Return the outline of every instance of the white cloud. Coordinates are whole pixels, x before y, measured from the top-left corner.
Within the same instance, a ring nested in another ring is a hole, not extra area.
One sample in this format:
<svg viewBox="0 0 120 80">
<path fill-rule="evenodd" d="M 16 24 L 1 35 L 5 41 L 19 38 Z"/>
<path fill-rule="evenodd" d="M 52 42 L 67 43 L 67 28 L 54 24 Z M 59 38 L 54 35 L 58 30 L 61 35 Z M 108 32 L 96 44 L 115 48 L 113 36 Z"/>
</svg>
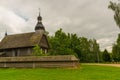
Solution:
<svg viewBox="0 0 120 80">
<path fill-rule="evenodd" d="M 6 31 L 6 29 L 9 33 L 9 31 L 13 33 L 17 33 L 22 32 L 21 29 L 26 26 L 25 22 L 26 23 L 24 19 L 23 19 L 17 15 L 12 11 L 7 9 L 0 6 L 0 25 L 2 29 L 2 31 Z M 3 27 L 4 27 L 4 28 L 3 29 Z"/>
<path fill-rule="evenodd" d="M 110 0 L 0 0 L 0 32 L 1 30 L 0 36 L 3 36 L 4 31 L 8 28 L 8 32 L 13 33 L 25 32 L 29 32 L 34 31 L 34 28 L 36 24 L 36 19 L 38 15 L 38 8 L 41 8 L 41 14 L 43 18 L 43 23 L 45 26 L 46 30 L 50 32 L 50 34 L 52 34 L 57 30 L 60 28 L 64 28 L 62 29 L 66 31 L 64 32 L 77 33 L 79 37 L 80 36 L 84 36 L 88 38 L 95 38 L 100 44 L 102 50 L 105 48 L 111 50 L 112 43 L 114 43 L 117 37 L 117 35 L 119 32 L 119 30 L 116 25 L 113 18 L 113 14 L 112 10 L 108 9 L 108 5 Z M 119 1 L 117 0 L 112 0 L 115 1 Z"/>
</svg>

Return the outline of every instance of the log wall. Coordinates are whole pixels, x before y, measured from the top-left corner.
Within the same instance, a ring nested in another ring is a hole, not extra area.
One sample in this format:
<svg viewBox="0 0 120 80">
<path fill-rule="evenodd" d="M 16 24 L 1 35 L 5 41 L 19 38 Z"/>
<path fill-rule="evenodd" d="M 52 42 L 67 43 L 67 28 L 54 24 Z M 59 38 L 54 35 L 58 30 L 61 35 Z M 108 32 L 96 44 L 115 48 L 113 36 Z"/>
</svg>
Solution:
<svg viewBox="0 0 120 80">
<path fill-rule="evenodd" d="M 59 67 L 62 68 L 66 67 L 71 68 L 75 68 L 79 67 L 79 61 L 75 56 L 71 55 L 66 55 L 62 56 L 35 56 L 21 57 L 0 57 L 0 67 L 3 68 L 55 68 Z"/>
</svg>

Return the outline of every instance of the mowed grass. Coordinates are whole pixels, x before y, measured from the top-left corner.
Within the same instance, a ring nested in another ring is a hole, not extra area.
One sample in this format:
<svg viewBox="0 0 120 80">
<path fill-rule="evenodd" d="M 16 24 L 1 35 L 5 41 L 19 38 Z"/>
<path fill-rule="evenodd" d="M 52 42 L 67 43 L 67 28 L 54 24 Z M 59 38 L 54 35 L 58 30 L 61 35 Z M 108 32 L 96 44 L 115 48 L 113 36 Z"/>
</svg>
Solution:
<svg viewBox="0 0 120 80">
<path fill-rule="evenodd" d="M 45 69 L 41 68 L 37 69 L 15 69 L 11 68 L 5 69 L 0 69 L 0 80 L 120 80 L 120 68 L 116 67 L 105 66 L 101 66 L 87 65 L 81 64 L 80 68 L 76 69 L 64 69 L 60 68 L 50 69 Z"/>
</svg>

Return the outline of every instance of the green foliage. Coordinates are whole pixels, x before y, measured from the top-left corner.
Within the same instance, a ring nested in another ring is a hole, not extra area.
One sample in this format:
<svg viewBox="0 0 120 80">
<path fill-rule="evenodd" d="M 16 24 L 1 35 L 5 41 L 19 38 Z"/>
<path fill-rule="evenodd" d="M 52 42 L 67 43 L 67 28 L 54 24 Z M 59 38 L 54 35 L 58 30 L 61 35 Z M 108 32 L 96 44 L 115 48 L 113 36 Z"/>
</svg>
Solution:
<svg viewBox="0 0 120 80">
<path fill-rule="evenodd" d="M 107 62 L 111 62 L 111 58 L 110 53 L 107 53 L 109 52 L 105 49 L 102 56 L 104 61 Z"/>
<path fill-rule="evenodd" d="M 93 39 L 88 40 L 87 38 L 83 37 L 78 37 L 77 34 L 71 34 L 73 33 L 69 34 L 71 33 L 66 34 L 66 33 L 61 30 L 63 29 L 58 29 L 60 30 L 56 31 L 54 36 L 49 36 L 49 40 L 50 46 L 51 47 L 49 51 L 50 54 L 53 55 L 67 55 L 72 54 L 76 56 L 80 59 L 81 62 L 98 62 L 102 60 L 100 56 L 101 56 L 99 48 L 99 45 L 95 39 L 91 40 Z"/>
<path fill-rule="evenodd" d="M 43 50 L 38 46 L 40 45 L 35 45 L 35 47 L 33 49 L 33 55 L 36 56 L 45 56 L 45 54 Z"/>
<path fill-rule="evenodd" d="M 118 36 L 118 40 L 117 38 L 116 44 L 114 44 L 112 49 L 113 57 L 113 58 L 115 62 L 119 62 L 120 60 L 120 33 Z"/>
<path fill-rule="evenodd" d="M 84 62 L 100 62 L 101 61 L 101 57 L 99 47 L 99 45 L 94 38 L 92 41 L 92 39 L 88 40 L 88 39 L 83 37 L 81 38 L 80 39 L 80 45 L 81 55 L 80 59 Z"/>
<path fill-rule="evenodd" d="M 113 10 L 114 12 L 114 19 L 119 28 L 120 28 L 120 3 L 118 2 L 119 3 L 111 2 L 111 0 L 109 5 L 108 8 Z M 113 56 L 112 56 L 115 62 L 116 62 L 120 61 L 120 35 L 119 33 L 118 38 L 116 42 L 113 46 L 112 50 Z"/>
<path fill-rule="evenodd" d="M 55 32 L 55 36 L 49 37 L 50 47 L 51 45 L 50 54 L 53 55 L 64 55 L 75 54 L 76 55 L 72 49 L 70 47 L 70 41 L 68 36 L 63 32 L 62 33 L 62 29 L 59 30 Z"/>
<path fill-rule="evenodd" d="M 115 14 L 114 15 L 114 19 L 116 22 L 116 23 L 120 29 L 120 3 L 118 3 L 118 4 L 110 1 L 110 3 L 108 7 L 108 8 L 113 10 Z"/>
</svg>

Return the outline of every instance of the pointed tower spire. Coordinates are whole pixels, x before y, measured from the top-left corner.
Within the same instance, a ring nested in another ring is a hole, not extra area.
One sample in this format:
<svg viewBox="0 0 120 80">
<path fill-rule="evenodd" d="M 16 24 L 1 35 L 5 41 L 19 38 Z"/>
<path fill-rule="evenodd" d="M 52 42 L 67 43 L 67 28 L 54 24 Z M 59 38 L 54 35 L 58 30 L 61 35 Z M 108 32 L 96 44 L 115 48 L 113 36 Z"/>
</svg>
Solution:
<svg viewBox="0 0 120 80">
<path fill-rule="evenodd" d="M 42 18 L 40 14 L 40 7 L 39 10 L 39 15 L 37 19 L 38 19 L 38 22 L 42 22 Z"/>
<path fill-rule="evenodd" d="M 40 8 L 39 10 L 39 16 L 37 18 L 38 21 L 35 27 L 35 31 L 42 30 L 46 31 L 45 30 L 45 29 L 42 23 L 42 18 L 40 14 Z"/>
</svg>

